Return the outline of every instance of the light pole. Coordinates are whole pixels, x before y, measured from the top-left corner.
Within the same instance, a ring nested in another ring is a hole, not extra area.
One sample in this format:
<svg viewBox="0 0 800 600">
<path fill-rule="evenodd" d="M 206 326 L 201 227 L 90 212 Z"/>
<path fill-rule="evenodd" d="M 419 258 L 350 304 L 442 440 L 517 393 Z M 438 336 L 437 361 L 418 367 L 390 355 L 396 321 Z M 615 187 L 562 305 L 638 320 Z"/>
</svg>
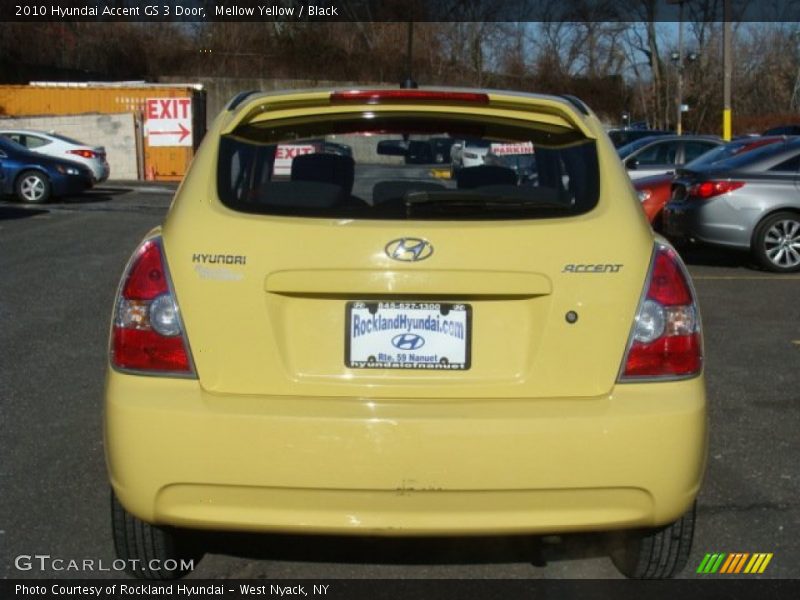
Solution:
<svg viewBox="0 0 800 600">
<path fill-rule="evenodd" d="M 677 69 L 676 112 L 676 133 L 682 136 L 682 98 L 683 76 L 683 68 L 684 64 L 683 55 L 683 14 L 684 0 L 667 0 L 669 4 L 678 4 L 679 8 L 679 15 L 678 20 L 679 24 L 678 39 L 678 48 L 677 52 L 672 52 L 670 56 L 671 61 L 676 65 Z"/>
<path fill-rule="evenodd" d="M 683 103 L 683 75 L 686 62 L 692 63 L 698 59 L 699 55 L 694 52 L 690 52 L 684 60 L 681 49 L 677 52 L 672 52 L 670 56 L 672 62 L 676 65 L 677 73 L 677 83 L 676 102 L 677 106 L 676 125 L 676 133 L 682 136 L 682 115 L 685 110 L 685 106 Z"/>
<path fill-rule="evenodd" d="M 730 142 L 732 131 L 731 87 L 732 69 L 731 44 L 731 13 L 730 0 L 724 0 L 723 11 L 724 26 L 723 31 L 723 62 L 724 66 L 723 87 L 724 102 L 723 111 L 723 139 Z"/>
<path fill-rule="evenodd" d="M 683 41 L 683 16 L 684 0 L 667 0 L 671 4 L 678 4 L 679 8 L 678 50 L 670 54 L 671 61 L 676 65 L 677 73 L 676 108 L 676 133 L 681 136 L 683 132 L 682 115 L 684 111 L 683 96 L 683 78 L 686 61 L 693 62 L 698 59 L 698 54 L 694 52 L 690 52 L 684 60 Z"/>
<path fill-rule="evenodd" d="M 676 134 L 682 135 L 682 112 L 683 62 L 683 1 L 679 2 L 679 25 L 678 48 L 678 71 L 677 94 Z"/>
</svg>

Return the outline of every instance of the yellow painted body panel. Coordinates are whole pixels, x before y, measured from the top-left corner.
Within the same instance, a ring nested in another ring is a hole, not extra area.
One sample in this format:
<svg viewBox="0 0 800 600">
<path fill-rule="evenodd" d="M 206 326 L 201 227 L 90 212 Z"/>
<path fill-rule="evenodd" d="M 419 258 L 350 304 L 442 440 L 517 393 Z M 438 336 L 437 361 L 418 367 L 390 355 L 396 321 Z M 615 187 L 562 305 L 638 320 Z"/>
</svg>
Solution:
<svg viewBox="0 0 800 600">
<path fill-rule="evenodd" d="M 427 115 L 471 114 L 483 118 L 572 128 L 597 141 L 601 200 L 590 213 L 564 218 L 497 221 L 394 221 L 284 217 L 241 213 L 225 207 L 217 197 L 217 139 L 250 119 L 279 122 L 312 114 L 409 113 L 408 105 L 327 106 L 328 92 L 254 97 L 216 119 L 199 150 L 163 226 L 163 245 L 198 376 L 197 381 L 108 373 L 106 395 L 107 456 L 112 485 L 125 508 L 148 522 L 221 529 L 394 534 L 433 533 L 548 532 L 654 526 L 675 520 L 693 503 L 703 476 L 707 436 L 704 378 L 658 383 L 617 384 L 617 378 L 653 252 L 654 238 L 629 180 L 599 121 L 559 99 L 498 94 L 489 106 L 414 106 Z M 465 371 L 356 370 L 344 366 L 346 302 L 368 298 L 460 302 L 472 306 L 472 367 Z M 423 237 L 435 247 L 432 257 L 416 264 L 391 261 L 383 250 L 390 239 Z M 246 264 L 198 265 L 197 254 L 244 256 Z M 619 264 L 615 273 L 572 273 L 565 264 Z M 564 318 L 570 310 L 580 315 L 573 325 Z"/>
<path fill-rule="evenodd" d="M 373 398 L 220 396 L 204 391 L 197 381 L 138 377 L 110 371 L 107 384 L 106 445 L 112 485 L 125 507 L 144 521 L 204 528 L 279 531 L 391 534 L 436 533 L 542 532 L 652 526 L 676 520 L 691 504 L 702 480 L 706 443 L 705 398 L 702 378 L 673 383 L 617 385 L 609 395 L 588 398 L 474 399 L 453 402 L 434 397 L 390 400 Z"/>
</svg>

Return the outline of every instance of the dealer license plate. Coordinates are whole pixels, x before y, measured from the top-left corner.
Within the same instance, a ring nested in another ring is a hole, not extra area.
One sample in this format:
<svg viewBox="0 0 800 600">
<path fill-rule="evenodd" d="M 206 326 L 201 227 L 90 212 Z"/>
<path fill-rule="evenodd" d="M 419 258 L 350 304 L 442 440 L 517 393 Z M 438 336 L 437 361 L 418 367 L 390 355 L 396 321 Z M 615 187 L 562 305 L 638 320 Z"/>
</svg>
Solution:
<svg viewBox="0 0 800 600">
<path fill-rule="evenodd" d="M 465 370 L 470 368 L 471 308 L 468 304 L 428 302 L 377 302 L 353 301 L 346 304 L 345 364 L 350 368 L 423 369 Z"/>
</svg>

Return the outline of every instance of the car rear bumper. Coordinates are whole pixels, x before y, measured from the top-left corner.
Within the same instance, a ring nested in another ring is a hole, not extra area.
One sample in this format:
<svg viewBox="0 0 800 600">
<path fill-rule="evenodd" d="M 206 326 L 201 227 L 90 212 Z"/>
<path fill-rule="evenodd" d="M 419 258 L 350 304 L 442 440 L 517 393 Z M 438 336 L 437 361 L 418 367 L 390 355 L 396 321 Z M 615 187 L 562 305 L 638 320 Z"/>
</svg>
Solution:
<svg viewBox="0 0 800 600">
<path fill-rule="evenodd" d="M 732 218 L 730 210 L 725 204 L 725 199 L 717 199 L 705 202 L 671 202 L 664 207 L 663 214 L 663 231 L 670 239 L 681 241 L 693 241 L 713 245 L 745 249 L 749 248 L 751 231 L 748 226 L 744 223 Z"/>
<path fill-rule="evenodd" d="M 99 165 L 93 166 L 92 170 L 94 175 L 95 183 L 100 183 L 104 182 L 109 178 L 110 174 L 110 167 L 107 162 L 103 162 Z"/>
<path fill-rule="evenodd" d="M 692 503 L 700 487 L 705 465 L 707 437 L 704 379 L 666 383 L 618 385 L 610 395 L 593 398 L 494 400 L 384 400 L 329 398 L 221 396 L 205 393 L 197 381 L 142 377 L 109 372 L 106 394 L 106 455 L 112 487 L 126 509 L 147 522 L 197 528 L 275 532 L 340 533 L 383 535 L 565 532 L 655 526 L 676 520 Z"/>
</svg>

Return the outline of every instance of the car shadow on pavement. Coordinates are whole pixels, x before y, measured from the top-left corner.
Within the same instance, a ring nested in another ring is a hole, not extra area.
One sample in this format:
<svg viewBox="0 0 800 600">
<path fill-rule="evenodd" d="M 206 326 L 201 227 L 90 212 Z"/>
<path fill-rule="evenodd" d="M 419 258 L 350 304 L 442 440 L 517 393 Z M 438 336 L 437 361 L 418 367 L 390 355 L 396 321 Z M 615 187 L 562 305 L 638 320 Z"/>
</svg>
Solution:
<svg viewBox="0 0 800 600">
<path fill-rule="evenodd" d="M 0 221 L 4 220 L 28 218 L 47 213 L 47 210 L 31 208 L 21 208 L 14 206 L 4 205 L 0 205 Z"/>
<path fill-rule="evenodd" d="M 715 266 L 737 268 L 757 269 L 757 268 L 751 257 L 747 252 L 733 249 L 727 249 L 696 245 L 681 246 L 676 248 L 684 261 L 687 265 L 698 266 Z"/>
<path fill-rule="evenodd" d="M 343 536 L 191 532 L 198 536 L 193 543 L 211 553 L 258 560 L 373 565 L 445 565 L 470 564 L 527 563 L 540 567 L 554 562 L 603 557 L 607 556 L 607 536 L 600 534 L 577 534 L 539 537 L 535 536 L 412 537 L 394 538 L 359 536 Z"/>
<path fill-rule="evenodd" d="M 119 187 L 104 187 L 85 191 L 78 195 L 60 197 L 53 200 L 52 204 L 70 205 L 90 203 L 107 202 L 118 196 L 131 193 L 135 190 L 131 188 Z"/>
</svg>

